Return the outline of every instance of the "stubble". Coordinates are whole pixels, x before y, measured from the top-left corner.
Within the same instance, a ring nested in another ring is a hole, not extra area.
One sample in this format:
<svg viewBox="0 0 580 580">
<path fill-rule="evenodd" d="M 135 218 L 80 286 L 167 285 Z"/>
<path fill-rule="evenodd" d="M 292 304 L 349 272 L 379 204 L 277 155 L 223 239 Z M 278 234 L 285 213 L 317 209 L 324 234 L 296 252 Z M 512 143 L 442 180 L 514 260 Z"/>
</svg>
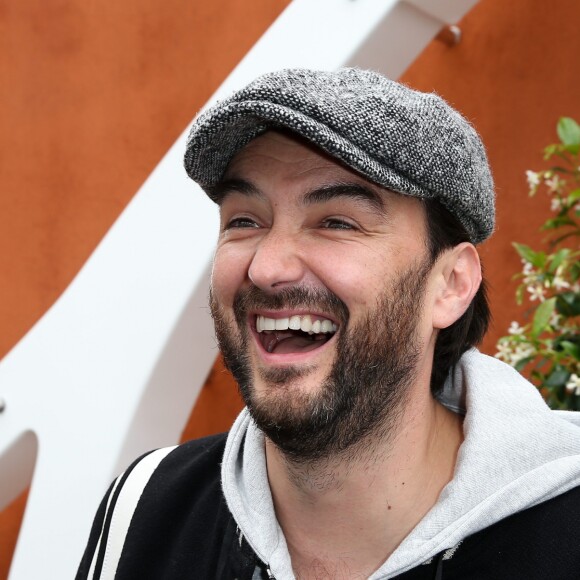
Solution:
<svg viewBox="0 0 580 580">
<path fill-rule="evenodd" d="M 256 424 L 281 451 L 288 461 L 298 464 L 307 464 L 361 453 L 361 448 L 389 438 L 395 432 L 410 386 L 414 382 L 421 347 L 417 331 L 426 282 L 431 264 L 426 261 L 414 265 L 396 278 L 377 298 L 376 304 L 359 323 L 349 328 L 349 313 L 345 303 L 328 290 L 314 290 L 300 287 L 284 289 L 275 295 L 267 295 L 255 286 L 238 292 L 234 301 L 235 322 L 231 321 L 212 295 L 210 302 L 218 340 L 226 364 L 236 380 L 245 403 Z M 307 380 L 312 368 L 300 366 L 253 370 L 249 354 L 248 312 L 253 309 L 277 310 L 282 308 L 312 310 L 330 314 L 340 322 L 334 362 L 331 371 L 320 387 L 308 390 L 293 388 L 297 382 Z M 254 380 L 260 380 L 263 387 L 259 395 L 254 387 Z"/>
</svg>

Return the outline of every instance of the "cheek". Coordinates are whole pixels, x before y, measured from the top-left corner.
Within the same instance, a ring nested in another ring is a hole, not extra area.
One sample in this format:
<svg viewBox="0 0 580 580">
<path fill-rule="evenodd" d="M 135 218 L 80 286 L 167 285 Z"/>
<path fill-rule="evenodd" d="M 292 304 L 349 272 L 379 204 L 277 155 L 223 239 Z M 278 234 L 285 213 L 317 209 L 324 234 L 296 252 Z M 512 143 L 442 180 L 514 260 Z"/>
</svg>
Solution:
<svg viewBox="0 0 580 580">
<path fill-rule="evenodd" d="M 350 310 L 354 306 L 371 307 L 376 304 L 377 296 L 384 291 L 386 275 L 384 271 L 384 257 L 376 257 L 366 251 L 361 251 L 357 248 L 345 247 L 334 248 L 330 251 L 319 251 L 311 261 L 311 269 L 320 282 L 347 304 Z"/>
<path fill-rule="evenodd" d="M 399 276 L 423 260 L 424 249 L 416 239 L 405 245 L 391 243 L 387 240 L 381 239 L 375 244 L 346 244 L 336 247 L 323 248 L 318 246 L 316 255 L 311 254 L 312 258 L 311 265 L 320 281 L 346 303 L 349 308 L 374 309 L 387 292 L 397 294 L 397 281 Z M 426 316 L 421 322 L 421 326 L 428 321 Z"/>
<path fill-rule="evenodd" d="M 243 286 L 247 279 L 248 266 L 249 260 L 246 254 L 232 247 L 225 246 L 217 248 L 214 258 L 211 276 L 211 281 L 212 291 L 215 298 L 220 304 L 227 305 L 231 305 L 236 292 Z"/>
</svg>

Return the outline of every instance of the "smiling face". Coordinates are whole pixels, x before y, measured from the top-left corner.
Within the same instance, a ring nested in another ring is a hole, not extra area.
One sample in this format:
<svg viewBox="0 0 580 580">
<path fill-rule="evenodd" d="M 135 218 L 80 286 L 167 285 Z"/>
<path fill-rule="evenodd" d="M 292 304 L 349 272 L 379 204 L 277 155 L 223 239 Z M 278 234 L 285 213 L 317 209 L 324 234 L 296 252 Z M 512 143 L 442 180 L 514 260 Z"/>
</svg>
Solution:
<svg viewBox="0 0 580 580">
<path fill-rule="evenodd" d="M 221 225 L 213 272 L 211 304 L 219 342 L 227 364 L 239 383 L 244 399 L 259 426 L 284 452 L 298 459 L 310 459 L 343 451 L 369 433 L 388 429 L 389 417 L 394 420 L 411 383 L 431 369 L 424 369 L 427 345 L 432 342 L 433 328 L 423 306 L 430 270 L 425 241 L 425 215 L 420 201 L 381 189 L 306 144 L 285 135 L 269 132 L 251 142 L 233 159 L 219 188 Z"/>
</svg>

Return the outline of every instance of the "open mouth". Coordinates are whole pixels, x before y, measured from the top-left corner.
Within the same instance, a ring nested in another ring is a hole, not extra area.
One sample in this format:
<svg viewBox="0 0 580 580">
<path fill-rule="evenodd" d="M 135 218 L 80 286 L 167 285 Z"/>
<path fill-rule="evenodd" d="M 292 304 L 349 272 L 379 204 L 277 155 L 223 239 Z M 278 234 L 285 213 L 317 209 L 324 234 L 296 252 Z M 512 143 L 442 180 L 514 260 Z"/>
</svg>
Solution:
<svg viewBox="0 0 580 580">
<path fill-rule="evenodd" d="M 257 315 L 255 321 L 255 326 L 258 338 L 264 349 L 267 353 L 283 354 L 307 352 L 319 348 L 331 339 L 338 329 L 337 324 L 328 319 L 318 316 L 308 314 L 304 315 L 294 315 L 289 317 L 273 318 Z"/>
</svg>

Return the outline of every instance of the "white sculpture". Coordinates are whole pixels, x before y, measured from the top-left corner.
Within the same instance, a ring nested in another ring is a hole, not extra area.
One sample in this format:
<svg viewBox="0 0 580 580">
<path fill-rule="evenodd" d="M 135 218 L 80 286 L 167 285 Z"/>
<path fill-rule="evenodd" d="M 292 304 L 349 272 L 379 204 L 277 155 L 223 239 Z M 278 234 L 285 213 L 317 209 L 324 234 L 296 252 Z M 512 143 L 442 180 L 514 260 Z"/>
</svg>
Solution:
<svg viewBox="0 0 580 580">
<path fill-rule="evenodd" d="M 209 266 L 218 226 L 217 209 L 186 176 L 182 168 L 185 132 L 156 168 L 63 295 L 25 337 L 0 363 L 0 428 L 0 510 L 31 483 L 29 498 L 9 579 L 72 578 L 81 555 L 98 502 L 112 479 L 134 458 L 146 450 L 177 443 L 199 391 L 217 355 L 207 304 Z M 396 79 L 445 24 L 458 21 L 478 0 L 294 0 L 220 87 L 213 99 L 245 84 L 262 72 L 288 67 L 333 69 L 346 64 L 378 69 Z"/>
</svg>

